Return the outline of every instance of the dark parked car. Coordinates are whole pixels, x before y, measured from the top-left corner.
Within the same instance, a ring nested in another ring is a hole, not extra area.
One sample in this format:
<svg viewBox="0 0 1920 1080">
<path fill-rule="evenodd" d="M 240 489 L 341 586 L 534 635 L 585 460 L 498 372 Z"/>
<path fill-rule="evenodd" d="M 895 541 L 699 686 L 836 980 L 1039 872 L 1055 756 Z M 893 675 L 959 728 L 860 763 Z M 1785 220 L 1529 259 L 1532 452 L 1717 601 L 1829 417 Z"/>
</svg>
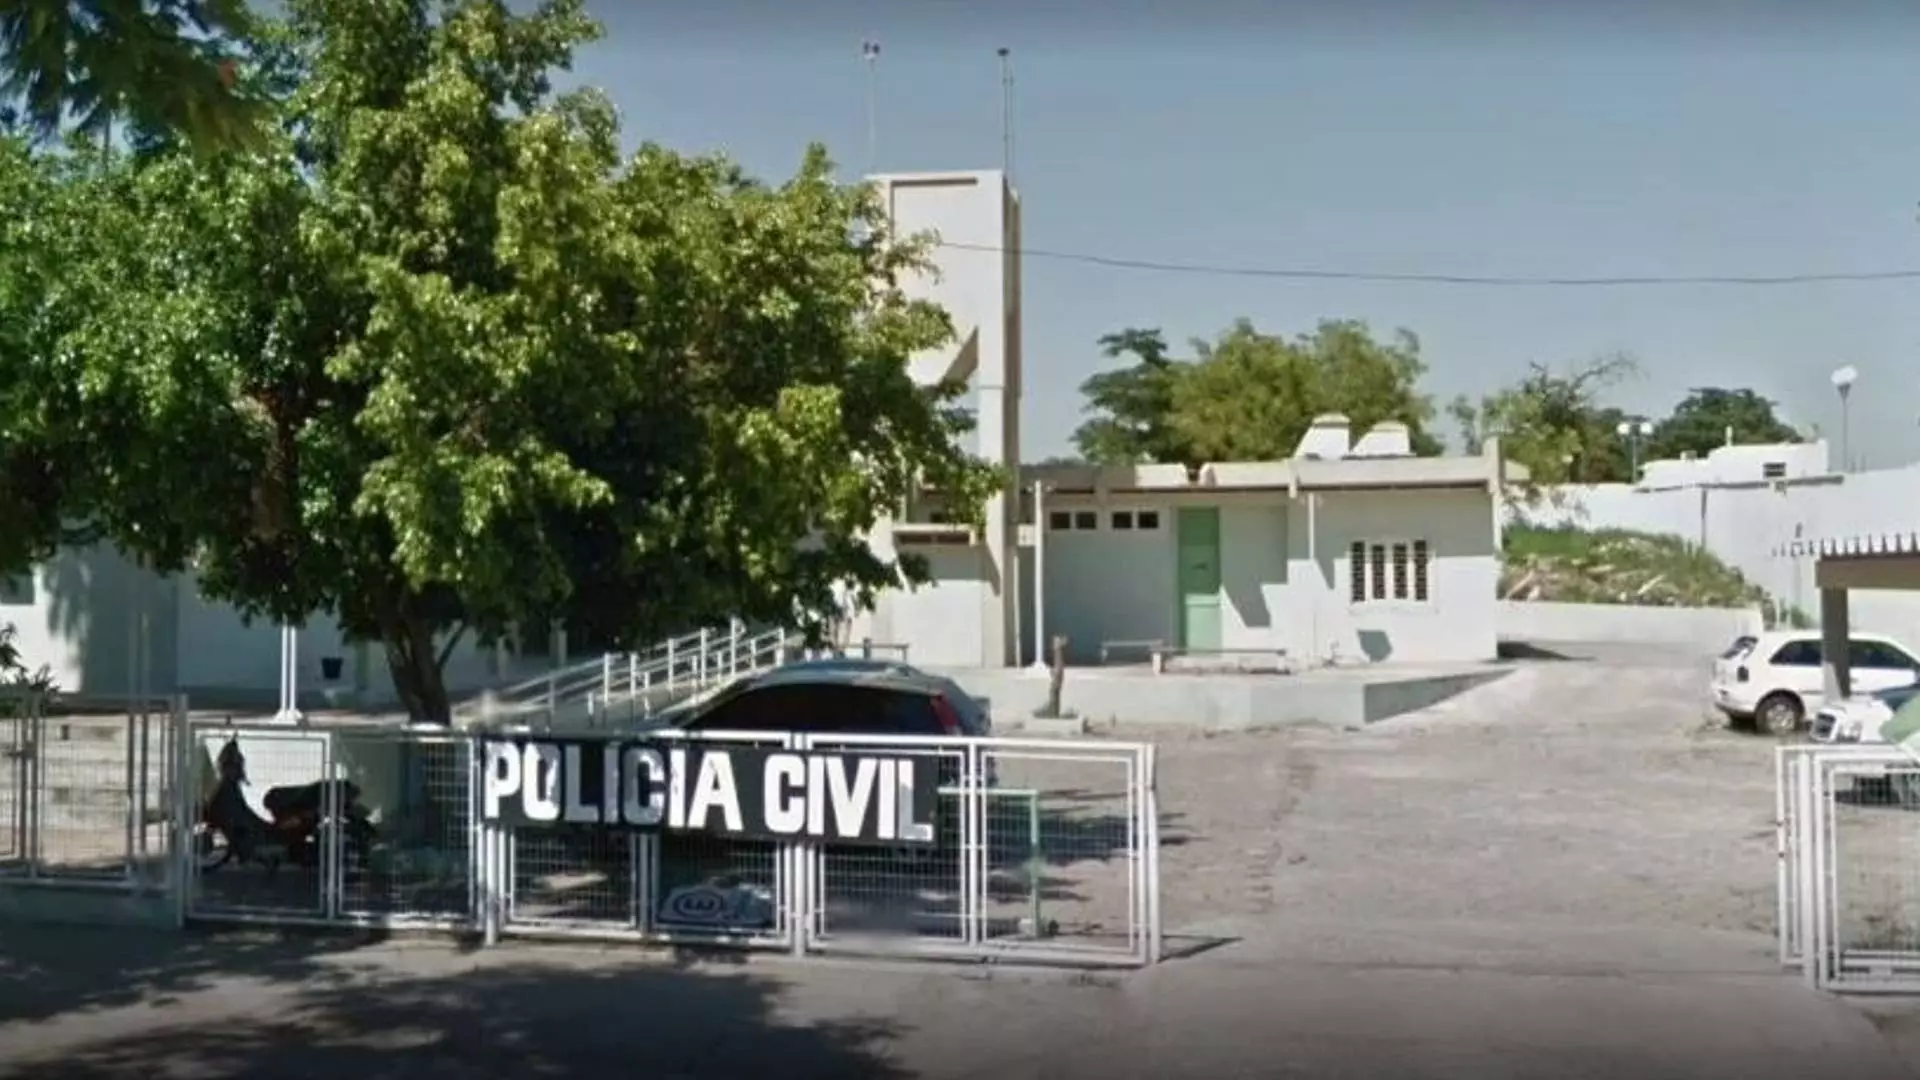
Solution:
<svg viewBox="0 0 1920 1080">
<path fill-rule="evenodd" d="M 896 662 L 853 658 L 834 658 L 793 663 L 738 680 L 709 697 L 667 711 L 654 718 L 649 730 L 695 733 L 706 731 L 766 731 L 821 735 L 990 736 L 991 719 L 984 705 L 950 680 Z M 951 755 L 942 755 L 942 786 L 958 783 L 958 764 Z M 984 769 L 986 783 L 992 787 L 997 781 L 997 765 L 989 758 Z"/>
<path fill-rule="evenodd" d="M 991 720 L 984 706 L 951 680 L 891 661 L 851 658 L 834 658 L 793 663 L 736 681 L 711 696 L 665 712 L 655 718 L 655 726 L 686 731 L 775 731 L 825 735 L 985 736 L 991 734 Z"/>
</svg>

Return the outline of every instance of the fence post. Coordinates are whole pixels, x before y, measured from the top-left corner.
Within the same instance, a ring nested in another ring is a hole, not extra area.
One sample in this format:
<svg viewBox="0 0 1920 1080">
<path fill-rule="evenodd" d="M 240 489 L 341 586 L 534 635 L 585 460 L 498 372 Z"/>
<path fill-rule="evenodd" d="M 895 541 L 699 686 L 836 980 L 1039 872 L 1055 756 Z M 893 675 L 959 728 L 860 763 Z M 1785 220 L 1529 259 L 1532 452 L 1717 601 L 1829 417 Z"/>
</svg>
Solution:
<svg viewBox="0 0 1920 1080">
<path fill-rule="evenodd" d="M 739 652 L 743 628 L 741 621 L 737 617 L 731 620 L 727 672 L 729 678 L 737 676 L 739 672 Z"/>
<path fill-rule="evenodd" d="M 1157 794 L 1157 760 L 1156 747 L 1150 743 L 1143 746 L 1143 805 L 1144 827 L 1142 838 L 1144 847 L 1142 863 L 1147 917 L 1145 962 L 1149 965 L 1160 963 L 1163 953 L 1163 932 L 1160 887 L 1160 830 Z"/>
<path fill-rule="evenodd" d="M 26 699 L 26 729 L 28 744 L 25 801 L 28 817 L 23 847 L 27 862 L 27 873 L 30 878 L 42 877 L 44 774 L 43 761 L 45 752 L 46 732 L 44 703 L 39 693 L 30 693 Z"/>
<path fill-rule="evenodd" d="M 638 688 L 638 654 L 629 650 L 627 654 L 627 693 L 630 698 Z"/>
<path fill-rule="evenodd" d="M 145 711 L 146 705 L 132 697 L 123 731 L 124 739 L 123 783 L 126 798 L 121 875 L 123 880 L 130 881 L 134 879 L 137 823 L 140 813 L 139 779 L 136 772 L 138 756 L 136 741 L 141 733 L 138 718 Z"/>
<path fill-rule="evenodd" d="M 1823 818 L 1818 817 L 1821 762 L 1810 753 L 1800 761 L 1794 788 L 1796 826 L 1800 831 L 1798 880 L 1801 958 L 1803 980 L 1809 988 L 1819 989 L 1823 981 L 1823 953 L 1830 943 L 1824 927 L 1826 917 L 1825 890 L 1821 887 Z"/>
<path fill-rule="evenodd" d="M 696 676 L 698 685 L 704 687 L 707 681 L 708 667 L 709 663 L 710 631 L 704 628 L 699 632 L 698 643 L 698 654 L 696 664 Z"/>
<path fill-rule="evenodd" d="M 197 886 L 198 859 L 194 836 L 196 802 L 194 781 L 197 759 L 194 754 L 189 704 L 185 695 L 176 694 L 171 701 L 169 763 L 170 853 L 173 857 L 171 874 L 174 897 L 174 921 L 177 928 L 185 928 L 193 894 Z"/>
<path fill-rule="evenodd" d="M 613 688 L 613 653 L 604 653 L 601 658 L 602 676 L 601 690 L 603 695 L 611 696 Z"/>
<path fill-rule="evenodd" d="M 780 841 L 788 872 L 783 875 L 783 896 L 779 902 L 788 912 L 789 949 L 792 956 L 799 957 L 806 955 L 813 936 L 814 926 L 813 899 L 816 893 L 814 879 L 818 863 L 812 844 L 799 838 Z M 804 754 L 812 749 L 813 736 L 790 732 L 783 741 L 786 749 Z"/>
<path fill-rule="evenodd" d="M 667 688 L 671 689 L 675 683 L 677 660 L 677 640 L 670 638 L 666 645 L 666 662 L 665 679 Z"/>
</svg>

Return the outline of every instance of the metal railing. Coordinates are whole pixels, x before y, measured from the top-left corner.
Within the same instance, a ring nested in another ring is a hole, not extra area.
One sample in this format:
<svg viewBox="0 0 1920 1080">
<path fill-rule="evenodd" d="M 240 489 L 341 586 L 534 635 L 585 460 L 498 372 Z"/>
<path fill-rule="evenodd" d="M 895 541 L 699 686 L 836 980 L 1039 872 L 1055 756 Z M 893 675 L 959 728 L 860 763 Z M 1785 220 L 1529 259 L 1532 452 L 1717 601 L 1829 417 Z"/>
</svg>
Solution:
<svg viewBox="0 0 1920 1080">
<path fill-rule="evenodd" d="M 725 627 L 704 629 L 674 637 L 642 650 L 602 654 L 488 692 L 456 711 L 456 722 L 485 724 L 516 719 L 549 727 L 573 726 L 610 711 L 642 717 L 719 683 L 783 662 L 791 635 L 781 630 L 753 630 L 738 622 Z"/>
<path fill-rule="evenodd" d="M 1777 907 L 1780 960 L 1786 966 L 1800 968 L 1807 983 L 1816 989 L 1852 993 L 1920 993 L 1920 848 L 1913 843 L 1920 830 L 1920 761 L 1886 744 L 1779 747 L 1776 758 Z"/>
<path fill-rule="evenodd" d="M 185 730 L 185 699 L 129 703 L 123 712 L 83 711 L 62 705 L 58 698 L 16 693 L 0 696 L 0 887 L 58 885 L 137 891 L 166 890 L 174 883 L 174 838 L 183 810 L 178 786 L 180 733 Z"/>
<path fill-rule="evenodd" d="M 817 839 L 770 840 L 695 831 L 513 828 L 480 820 L 481 734 L 401 729 L 293 728 L 196 726 L 190 739 L 199 770 L 207 770 L 226 739 L 237 739 L 256 787 L 340 777 L 353 781 L 377 835 L 364 844 L 337 828 L 322 836 L 308 865 L 292 858 L 275 868 L 216 859 L 199 844 L 182 848 L 187 915 L 194 920 L 461 929 L 499 937 L 563 937 L 639 943 L 697 942 L 809 954 L 828 952 L 1124 966 L 1150 965 L 1160 957 L 1158 822 L 1152 745 L 1103 742 L 725 733 L 691 739 L 805 752 L 931 756 L 940 762 L 933 840 L 920 846 L 858 846 Z M 611 733 L 574 731 L 567 740 L 617 740 Z"/>
</svg>

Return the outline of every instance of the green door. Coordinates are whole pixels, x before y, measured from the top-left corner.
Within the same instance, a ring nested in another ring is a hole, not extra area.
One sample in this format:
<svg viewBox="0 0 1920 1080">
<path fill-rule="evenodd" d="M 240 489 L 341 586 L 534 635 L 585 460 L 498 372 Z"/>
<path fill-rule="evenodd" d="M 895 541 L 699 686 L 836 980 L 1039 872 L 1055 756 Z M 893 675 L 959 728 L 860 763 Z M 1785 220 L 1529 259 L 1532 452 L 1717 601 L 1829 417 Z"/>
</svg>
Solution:
<svg viewBox="0 0 1920 1080">
<path fill-rule="evenodd" d="M 1178 511 L 1177 523 L 1179 614 L 1179 646 L 1193 650 L 1217 650 L 1222 644 L 1220 537 L 1218 508 L 1183 508 Z"/>
</svg>

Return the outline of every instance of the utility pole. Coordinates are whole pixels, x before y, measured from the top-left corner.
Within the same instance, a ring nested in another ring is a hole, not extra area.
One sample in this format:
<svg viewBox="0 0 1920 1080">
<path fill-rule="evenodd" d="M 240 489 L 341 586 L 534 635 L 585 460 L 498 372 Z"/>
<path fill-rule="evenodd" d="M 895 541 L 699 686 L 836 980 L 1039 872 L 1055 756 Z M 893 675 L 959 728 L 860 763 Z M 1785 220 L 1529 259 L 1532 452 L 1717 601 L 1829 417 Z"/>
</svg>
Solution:
<svg viewBox="0 0 1920 1080">
<path fill-rule="evenodd" d="M 862 41 L 862 55 L 867 68 L 866 104 L 867 108 L 867 175 L 871 176 L 877 172 L 877 65 L 881 52 L 881 44 L 871 38 Z"/>
</svg>

